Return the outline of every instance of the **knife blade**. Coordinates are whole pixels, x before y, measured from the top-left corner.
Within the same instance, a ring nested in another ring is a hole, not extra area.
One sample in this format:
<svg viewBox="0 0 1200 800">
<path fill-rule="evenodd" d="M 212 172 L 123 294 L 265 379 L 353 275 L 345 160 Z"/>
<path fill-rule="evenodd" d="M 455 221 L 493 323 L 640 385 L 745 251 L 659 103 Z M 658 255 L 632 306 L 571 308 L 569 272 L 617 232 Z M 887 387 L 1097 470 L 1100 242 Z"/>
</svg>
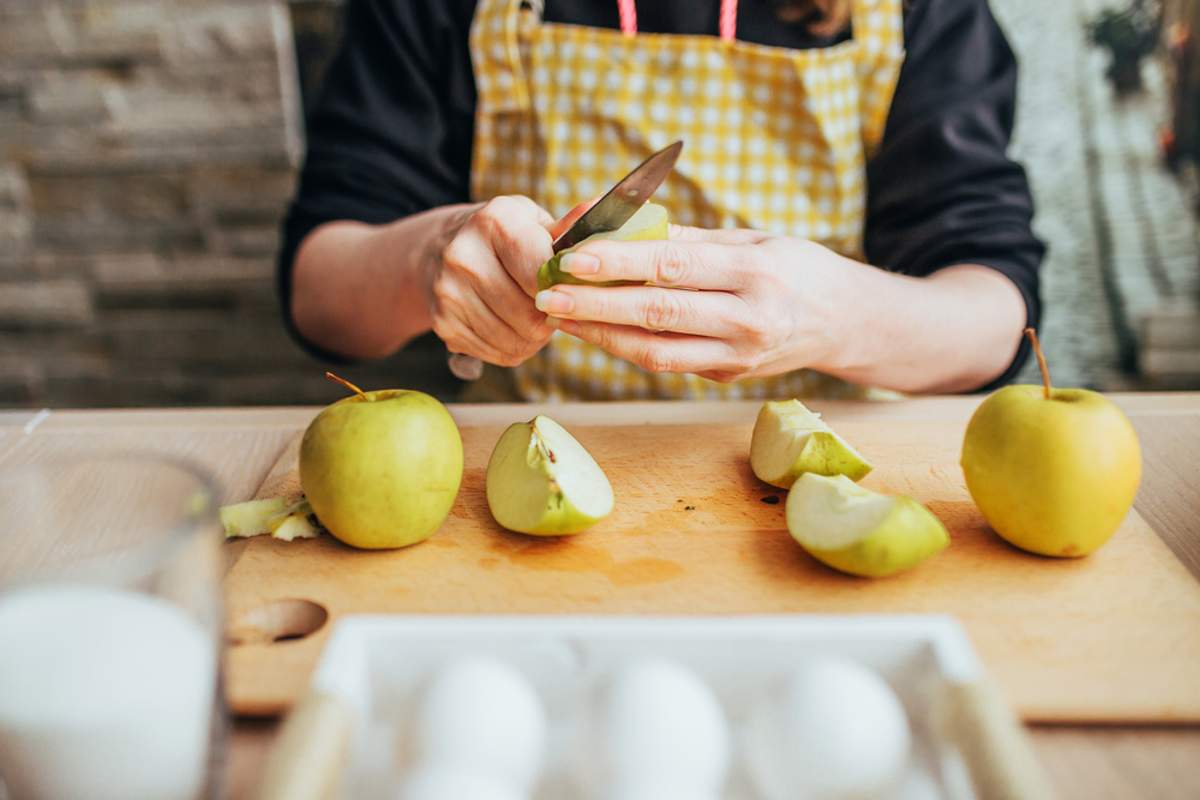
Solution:
<svg viewBox="0 0 1200 800">
<path fill-rule="evenodd" d="M 647 158 L 613 187 L 552 244 L 552 250 L 556 253 L 578 244 L 591 235 L 617 230 L 638 211 L 667 177 L 677 160 L 683 147 L 683 141 L 677 141 Z"/>
<path fill-rule="evenodd" d="M 646 159 L 623 178 L 582 215 L 571 227 L 553 242 L 552 249 L 556 254 L 581 242 L 594 234 L 617 230 L 640 209 L 671 172 L 683 147 L 683 141 L 676 141 Z M 483 364 L 479 359 L 461 354 L 449 354 L 448 361 L 450 371 L 460 380 L 473 381 L 482 376 Z"/>
</svg>

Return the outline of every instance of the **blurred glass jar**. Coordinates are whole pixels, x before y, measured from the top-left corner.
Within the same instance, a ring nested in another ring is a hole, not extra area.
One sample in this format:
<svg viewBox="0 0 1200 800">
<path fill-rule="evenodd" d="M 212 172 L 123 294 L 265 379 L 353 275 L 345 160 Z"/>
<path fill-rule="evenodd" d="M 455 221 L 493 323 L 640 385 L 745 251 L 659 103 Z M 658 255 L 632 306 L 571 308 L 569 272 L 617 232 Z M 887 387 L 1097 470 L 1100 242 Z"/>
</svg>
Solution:
<svg viewBox="0 0 1200 800">
<path fill-rule="evenodd" d="M 76 798 L 187 800 L 218 795 L 216 764 L 226 725 L 220 690 L 221 609 L 219 579 L 220 559 L 215 487 L 212 479 L 190 463 L 148 453 L 75 453 L 0 472 L 0 796 L 10 800 Z"/>
</svg>

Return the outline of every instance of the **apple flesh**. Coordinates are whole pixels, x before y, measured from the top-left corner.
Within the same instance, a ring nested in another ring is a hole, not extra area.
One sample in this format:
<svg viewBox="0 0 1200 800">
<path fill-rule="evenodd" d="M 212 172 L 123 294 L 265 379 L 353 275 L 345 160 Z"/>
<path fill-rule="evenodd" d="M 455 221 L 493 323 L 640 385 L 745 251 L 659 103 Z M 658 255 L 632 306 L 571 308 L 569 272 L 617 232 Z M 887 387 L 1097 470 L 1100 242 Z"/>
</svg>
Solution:
<svg viewBox="0 0 1200 800">
<path fill-rule="evenodd" d="M 302 440 L 300 454 L 300 477 L 304 493 L 324 528 L 347 545 L 368 549 L 384 549 L 408 546 L 430 537 L 448 516 L 460 486 L 463 468 L 463 450 L 459 431 L 449 412 L 438 400 L 422 392 L 406 390 L 381 390 L 352 395 L 327 407 L 309 425 Z"/>
<path fill-rule="evenodd" d="M 248 501 L 220 507 L 219 516 L 227 538 L 240 538 L 269 534 L 274 538 L 289 541 L 299 538 L 316 538 L 321 530 L 308 502 L 302 498 L 274 497 Z"/>
<path fill-rule="evenodd" d="M 316 538 L 320 532 L 320 528 L 316 521 L 315 515 L 301 511 L 289 514 L 272 524 L 270 531 L 272 537 L 284 541 L 292 541 L 299 538 Z"/>
<path fill-rule="evenodd" d="M 1094 552 L 1115 533 L 1133 503 L 1141 476 L 1140 446 L 1133 426 L 1121 410 L 1100 394 L 1085 389 L 1051 388 L 1047 400 L 1043 386 L 1015 385 L 1002 388 L 983 401 L 970 420 L 964 438 L 961 463 L 969 492 L 986 520 L 1001 537 L 1017 547 L 1045 556 L 1078 557 Z"/>
<path fill-rule="evenodd" d="M 614 505 L 613 491 L 605 474 L 590 454 L 566 429 L 550 418 L 540 415 L 528 422 L 512 424 L 501 436 L 491 455 L 486 474 L 486 494 L 489 508 L 496 522 L 506 529 L 521 533 L 548 536 L 578 533 L 590 527 L 610 513 Z"/>
<path fill-rule="evenodd" d="M 910 497 L 884 495 L 858 485 L 844 475 L 829 477 L 807 472 L 797 480 L 789 492 L 786 508 L 787 527 L 794 539 L 814 558 L 839 571 L 863 577 L 885 577 L 911 568 L 944 549 L 950 542 L 949 534 L 941 521 L 922 505 Z"/>
<path fill-rule="evenodd" d="M 250 537 L 270 533 L 271 529 L 270 525 L 271 521 L 287 515 L 288 503 L 285 497 L 275 497 L 248 501 L 220 507 L 219 516 L 226 538 Z"/>
<path fill-rule="evenodd" d="M 783 401 L 767 401 L 760 410 L 753 431 L 750 452 L 752 470 L 761 481 L 783 488 L 790 488 L 802 474 L 811 473 L 828 476 L 844 475 L 854 481 L 860 480 L 871 471 L 872 467 L 868 460 L 797 399 Z"/>
<path fill-rule="evenodd" d="M 560 269 L 561 258 L 587 242 L 599 239 L 613 239 L 623 241 L 658 240 L 668 238 L 669 232 L 668 214 L 665 208 L 653 203 L 645 203 L 638 211 L 617 230 L 594 234 L 573 247 L 559 252 L 541 266 L 538 273 L 538 290 L 544 290 L 558 284 L 583 284 L 597 286 L 621 285 L 631 283 L 627 281 L 593 282 L 583 281 Z"/>
</svg>

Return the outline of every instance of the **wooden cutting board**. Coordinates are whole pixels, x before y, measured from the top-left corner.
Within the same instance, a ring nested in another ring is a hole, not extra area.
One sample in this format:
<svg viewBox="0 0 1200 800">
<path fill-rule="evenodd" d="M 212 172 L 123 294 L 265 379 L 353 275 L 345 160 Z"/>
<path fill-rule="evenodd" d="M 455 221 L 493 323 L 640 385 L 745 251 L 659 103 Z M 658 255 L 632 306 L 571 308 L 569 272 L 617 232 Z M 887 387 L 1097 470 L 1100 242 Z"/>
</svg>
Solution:
<svg viewBox="0 0 1200 800">
<path fill-rule="evenodd" d="M 228 654 L 228 699 L 235 712 L 254 715 L 277 714 L 301 694 L 334 618 L 350 613 L 566 613 L 599 614 L 948 613 L 960 618 L 985 664 L 1020 714 L 1028 721 L 1093 722 L 1200 722 L 1200 585 L 1135 511 L 1105 548 L 1083 560 L 1058 560 L 1026 555 L 995 537 L 970 501 L 957 462 L 963 427 L 961 419 L 873 422 L 861 415 L 829 421 L 877 464 L 863 485 L 913 496 L 928 505 L 952 531 L 952 546 L 909 573 L 883 580 L 854 579 L 829 570 L 804 554 L 786 532 L 782 492 L 755 480 L 747 457 L 753 413 L 748 406 L 742 422 L 713 424 L 568 425 L 609 474 L 618 500 L 613 515 L 587 533 L 559 539 L 541 539 L 504 532 L 490 518 L 484 494 L 484 467 L 503 425 L 475 425 L 458 411 L 467 458 L 463 484 L 450 518 L 432 539 L 401 551 L 353 551 L 329 537 L 286 543 L 262 537 L 229 546 L 242 549 L 225 580 L 233 641 Z M 283 453 L 258 494 L 265 497 L 296 487 L 297 438 Z M 654 413 L 670 424 L 670 408 Z M 293 637 L 319 625 L 311 636 Z"/>
</svg>

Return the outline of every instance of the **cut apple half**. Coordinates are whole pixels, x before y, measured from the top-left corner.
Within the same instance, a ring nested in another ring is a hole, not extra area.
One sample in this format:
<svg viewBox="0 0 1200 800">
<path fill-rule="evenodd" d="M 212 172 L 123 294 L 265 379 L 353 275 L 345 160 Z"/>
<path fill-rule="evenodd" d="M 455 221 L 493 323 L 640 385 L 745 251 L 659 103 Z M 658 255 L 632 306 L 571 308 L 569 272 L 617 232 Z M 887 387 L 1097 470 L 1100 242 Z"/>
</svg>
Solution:
<svg viewBox="0 0 1200 800">
<path fill-rule="evenodd" d="M 951 538 L 941 521 L 926 508 L 910 497 L 884 495 L 858 485 L 844 475 L 829 477 L 807 472 L 797 480 L 789 492 L 786 508 L 787 527 L 794 539 L 814 558 L 842 572 L 865 577 L 883 577 L 909 569 L 947 547 Z"/>
<path fill-rule="evenodd" d="M 501 436 L 491 456 L 486 473 L 486 494 L 490 510 L 497 523 L 507 529 L 522 533 L 548 536 L 577 533 L 591 526 L 610 513 L 614 504 L 613 491 L 607 477 L 588 451 L 565 429 L 551 418 L 540 415 L 528 422 L 512 424 Z"/>
<path fill-rule="evenodd" d="M 865 477 L 873 468 L 867 459 L 797 399 L 783 401 L 767 401 L 760 410 L 753 431 L 750 452 L 751 465 L 755 475 L 764 482 L 783 488 L 790 488 L 800 475 L 807 473 L 830 476 L 842 474 L 855 481 Z"/>
</svg>

